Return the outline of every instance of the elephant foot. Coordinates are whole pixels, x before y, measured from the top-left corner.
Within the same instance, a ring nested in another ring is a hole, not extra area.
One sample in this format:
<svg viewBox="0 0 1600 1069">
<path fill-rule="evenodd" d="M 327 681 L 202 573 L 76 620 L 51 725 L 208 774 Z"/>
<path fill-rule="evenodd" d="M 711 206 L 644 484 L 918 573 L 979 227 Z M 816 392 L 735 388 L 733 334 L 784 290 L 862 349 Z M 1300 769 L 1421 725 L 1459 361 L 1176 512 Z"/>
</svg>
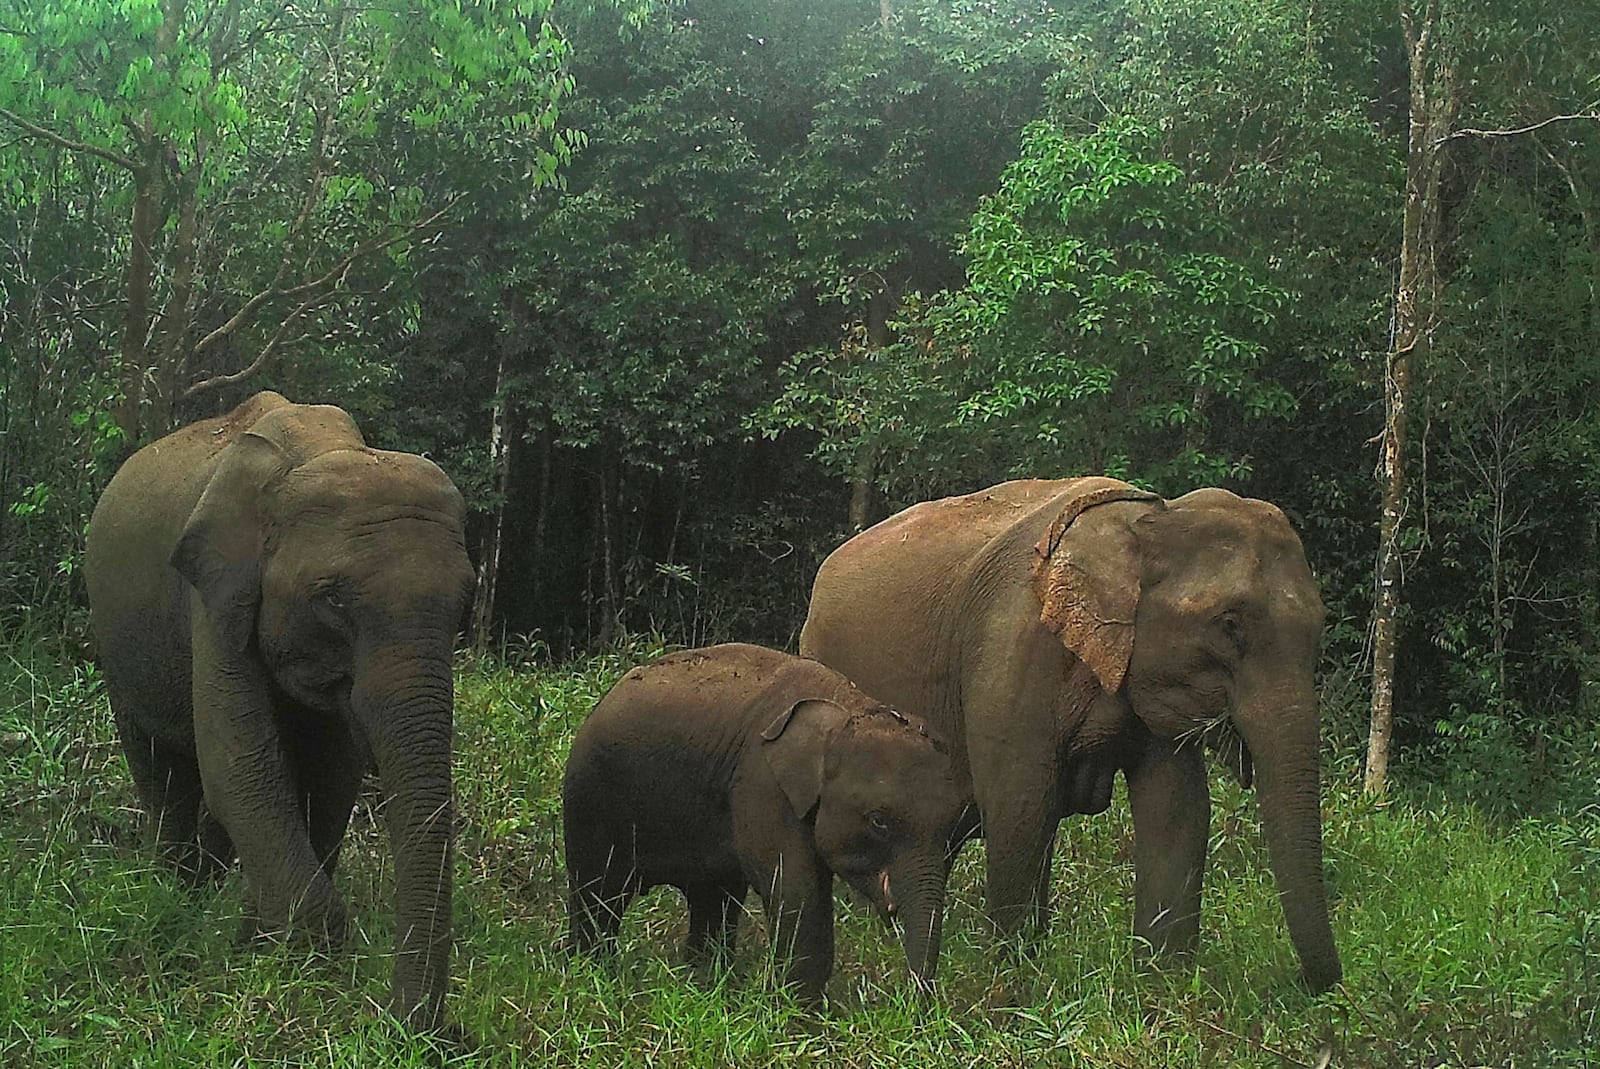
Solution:
<svg viewBox="0 0 1600 1069">
<path fill-rule="evenodd" d="M 348 923 L 348 911 L 342 899 L 335 897 L 318 917 L 309 917 L 303 912 L 286 924 L 268 922 L 254 912 L 247 912 L 241 919 L 236 939 L 238 944 L 259 948 L 280 943 L 306 943 L 319 952 L 331 954 L 344 948 Z"/>
<path fill-rule="evenodd" d="M 436 1047 L 438 1054 L 442 1055 L 440 1065 L 452 1065 L 474 1062 L 481 1048 L 481 1044 L 477 1037 L 460 1024 L 448 1022 L 434 1026 L 425 1033 Z"/>
<path fill-rule="evenodd" d="M 731 964 L 735 953 L 734 948 L 723 942 L 708 939 L 700 942 L 686 941 L 680 949 L 680 959 L 682 963 L 694 969 L 725 968 Z"/>
</svg>

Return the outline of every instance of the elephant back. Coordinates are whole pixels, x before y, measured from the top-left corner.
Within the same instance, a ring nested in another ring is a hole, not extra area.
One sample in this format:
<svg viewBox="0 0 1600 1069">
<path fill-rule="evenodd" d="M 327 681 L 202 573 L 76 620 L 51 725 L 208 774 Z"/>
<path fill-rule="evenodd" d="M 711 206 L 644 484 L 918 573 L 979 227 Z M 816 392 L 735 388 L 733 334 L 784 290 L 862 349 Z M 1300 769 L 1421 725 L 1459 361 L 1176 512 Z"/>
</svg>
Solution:
<svg viewBox="0 0 1600 1069">
<path fill-rule="evenodd" d="M 1055 497 L 1070 480 L 1017 480 L 972 493 L 917 504 L 852 537 L 824 561 L 814 583 L 808 615 L 800 639 L 800 650 L 845 675 L 873 697 L 892 706 L 917 711 L 949 739 L 960 735 L 949 690 L 936 669 L 947 662 L 945 614 L 964 575 L 991 544 Z"/>
</svg>

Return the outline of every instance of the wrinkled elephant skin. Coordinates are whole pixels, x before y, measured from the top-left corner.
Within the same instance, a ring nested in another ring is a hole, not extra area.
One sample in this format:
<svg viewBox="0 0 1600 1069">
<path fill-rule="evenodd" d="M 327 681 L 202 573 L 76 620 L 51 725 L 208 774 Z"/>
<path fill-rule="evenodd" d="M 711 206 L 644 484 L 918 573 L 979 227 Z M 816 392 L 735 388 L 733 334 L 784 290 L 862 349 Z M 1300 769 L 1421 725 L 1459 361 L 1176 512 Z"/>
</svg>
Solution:
<svg viewBox="0 0 1600 1069">
<path fill-rule="evenodd" d="M 384 814 L 394 855 L 397 946 L 391 1006 L 397 1015 L 424 1029 L 441 1023 L 451 944 L 453 643 L 474 579 L 464 550 L 462 498 L 445 474 L 421 456 L 368 449 L 349 416 L 335 407 L 294 405 L 274 393 L 260 393 L 224 417 L 195 423 L 145 447 L 127 461 L 106 489 L 89 524 L 85 567 L 92 619 L 122 745 L 163 856 L 190 882 L 216 877 L 237 858 L 245 874 L 257 928 L 335 945 L 343 935 L 346 913 L 332 880 L 341 841 L 365 771 L 376 765 L 386 797 Z"/>
<path fill-rule="evenodd" d="M 1196 949 L 1210 809 L 1202 746 L 1210 745 L 1244 785 L 1256 784 L 1265 837 L 1287 924 L 1308 986 L 1321 991 L 1340 981 L 1341 969 L 1329 922 L 1321 847 L 1318 708 L 1313 673 L 1325 613 L 1298 538 L 1282 512 L 1268 503 L 1206 488 L 1168 502 L 1113 479 L 1011 481 L 977 493 L 919 504 L 854 537 L 825 560 L 816 580 L 800 651 L 836 668 L 877 699 L 920 712 L 951 745 L 974 807 L 965 828 L 987 840 L 989 917 L 1004 935 L 1046 919 L 1050 854 L 1057 824 L 1067 814 L 1100 812 L 1109 805 L 1116 773 L 1125 776 L 1135 828 L 1135 929 L 1162 954 L 1188 956 Z"/>
<path fill-rule="evenodd" d="M 610 950 L 629 900 L 646 888 L 666 883 L 684 891 L 690 910 L 689 956 L 695 961 L 732 948 L 746 889 L 754 887 L 765 903 L 772 945 L 788 958 L 786 979 L 808 1001 L 820 999 L 834 962 L 833 877 L 837 875 L 900 925 L 909 971 L 920 988 L 932 984 L 938 963 L 949 840 L 965 804 L 947 749 L 916 719 L 881 706 L 822 664 L 755 646 L 730 644 L 669 655 L 626 674 L 597 706 L 574 740 L 564 779 L 564 818 L 569 887 L 570 942 L 576 951 Z"/>
</svg>

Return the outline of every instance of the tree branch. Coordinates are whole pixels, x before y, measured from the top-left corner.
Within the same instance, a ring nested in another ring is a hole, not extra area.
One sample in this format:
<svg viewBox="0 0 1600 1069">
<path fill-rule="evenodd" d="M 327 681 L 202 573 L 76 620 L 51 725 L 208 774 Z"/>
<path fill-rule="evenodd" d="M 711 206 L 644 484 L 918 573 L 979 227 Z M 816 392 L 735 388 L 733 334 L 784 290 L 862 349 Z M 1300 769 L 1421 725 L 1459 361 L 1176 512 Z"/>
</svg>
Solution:
<svg viewBox="0 0 1600 1069">
<path fill-rule="evenodd" d="M 340 276 L 357 261 L 399 243 L 410 239 L 421 232 L 430 229 L 462 200 L 462 196 L 454 196 L 439 209 L 425 218 L 407 225 L 403 231 L 380 239 L 375 239 L 358 246 L 317 279 L 279 291 L 285 296 L 296 296 L 311 289 L 327 284 Z"/>
<path fill-rule="evenodd" d="M 281 287 L 276 280 L 251 298 L 230 319 L 198 341 L 190 351 L 191 359 L 228 337 L 250 322 L 262 306 L 274 297 L 296 297 L 327 285 L 340 278 L 355 262 L 408 239 L 433 226 L 459 203 L 461 197 L 453 197 L 438 210 L 425 218 L 407 225 L 401 232 L 365 242 L 355 247 L 318 278 L 287 288 Z M 185 400 L 194 393 L 192 387 Z"/>
<path fill-rule="evenodd" d="M 1571 194 L 1590 245 L 1600 251 L 1600 235 L 1586 206 L 1584 198 L 1570 169 L 1545 145 L 1544 141 L 1536 136 L 1532 139 L 1541 152 L 1562 175 Z"/>
<path fill-rule="evenodd" d="M 1464 128 L 1436 140 L 1435 145 L 1460 137 L 1473 136 L 1485 138 L 1514 136 L 1533 132 L 1558 122 L 1578 120 L 1600 121 L 1600 111 L 1590 110 L 1572 114 L 1551 116 L 1539 122 L 1522 127 L 1491 130 Z"/>
<path fill-rule="evenodd" d="M 109 149 L 70 139 L 31 122 L 5 108 L 0 108 L 0 118 L 4 119 L 33 137 L 45 140 L 71 151 L 89 154 L 106 160 L 131 172 L 138 171 L 138 163 L 133 159 Z"/>
<path fill-rule="evenodd" d="M 290 327 L 306 314 L 318 307 L 331 301 L 337 295 L 335 290 L 314 295 L 300 304 L 287 316 L 250 364 L 236 372 L 211 377 L 192 384 L 184 392 L 182 400 L 187 401 L 206 392 L 241 381 L 253 375 L 261 369 L 279 346 Z"/>
</svg>

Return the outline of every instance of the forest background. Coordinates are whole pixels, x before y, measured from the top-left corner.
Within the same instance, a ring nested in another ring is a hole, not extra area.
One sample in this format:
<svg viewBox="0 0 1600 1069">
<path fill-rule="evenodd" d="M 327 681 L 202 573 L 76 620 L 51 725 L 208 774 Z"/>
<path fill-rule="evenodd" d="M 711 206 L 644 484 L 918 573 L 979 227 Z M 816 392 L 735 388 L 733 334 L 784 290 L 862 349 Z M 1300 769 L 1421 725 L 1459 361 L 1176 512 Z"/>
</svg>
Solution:
<svg viewBox="0 0 1600 1069">
<path fill-rule="evenodd" d="M 878 0 L 496 3 L 360 9 L 337 2 L 4 0 L 0 34 L 0 624 L 47 617 L 67 636 L 82 635 L 81 534 L 99 488 L 137 445 L 264 388 L 347 407 L 376 444 L 428 453 L 453 474 L 473 509 L 471 546 L 485 578 L 472 631 L 478 646 L 562 659 L 640 632 L 687 644 L 735 637 L 792 647 L 817 562 L 852 531 L 914 501 L 1019 476 L 1120 475 L 1171 496 L 1211 483 L 1277 502 L 1299 527 L 1331 613 L 1323 675 L 1338 752 L 1360 761 L 1371 687 L 1380 534 L 1389 532 L 1397 747 L 1433 778 L 1488 783 L 1505 803 L 1540 804 L 1557 770 L 1600 748 L 1600 145 L 1597 5 L 1559 2 L 1178 0 Z"/>
<path fill-rule="evenodd" d="M 237 879 L 198 904 L 152 873 L 94 661 L 80 572 L 84 527 L 100 488 L 139 445 L 265 388 L 348 408 L 373 444 L 432 455 L 467 495 L 480 588 L 458 674 L 458 949 L 451 1014 L 483 1042 L 483 1064 L 756 1064 L 824 1056 L 843 1065 L 1593 1065 L 1600 1009 L 1600 4 L 1561 0 L 389 0 L 0 0 L 0 943 L 0 1060 L 28 1065 L 237 1064 L 437 1065 L 373 1012 L 387 981 L 385 860 L 364 798 L 340 874 L 362 919 L 356 953 L 327 962 L 233 947 Z M 1203 957 L 1194 975 L 1145 976 L 1130 947 L 1127 807 L 1067 826 L 1056 859 L 1061 918 L 1035 957 L 1001 962 L 981 935 L 977 850 L 965 852 L 955 877 L 938 1014 L 904 1000 L 892 943 L 847 909 L 834 1017 L 806 1021 L 758 984 L 689 985 L 670 960 L 682 912 L 661 899 L 642 911 L 620 976 L 560 960 L 559 770 L 571 732 L 621 670 L 663 648 L 737 638 L 793 648 L 818 562 L 852 532 L 912 502 L 1017 477 L 1115 474 L 1172 496 L 1210 484 L 1275 501 L 1298 527 L 1330 613 L 1322 660 L 1326 850 L 1347 983 L 1319 1000 L 1299 990 L 1246 795 L 1218 783 Z M 1369 727 L 1391 712 L 1394 767 L 1370 760 Z"/>
</svg>

